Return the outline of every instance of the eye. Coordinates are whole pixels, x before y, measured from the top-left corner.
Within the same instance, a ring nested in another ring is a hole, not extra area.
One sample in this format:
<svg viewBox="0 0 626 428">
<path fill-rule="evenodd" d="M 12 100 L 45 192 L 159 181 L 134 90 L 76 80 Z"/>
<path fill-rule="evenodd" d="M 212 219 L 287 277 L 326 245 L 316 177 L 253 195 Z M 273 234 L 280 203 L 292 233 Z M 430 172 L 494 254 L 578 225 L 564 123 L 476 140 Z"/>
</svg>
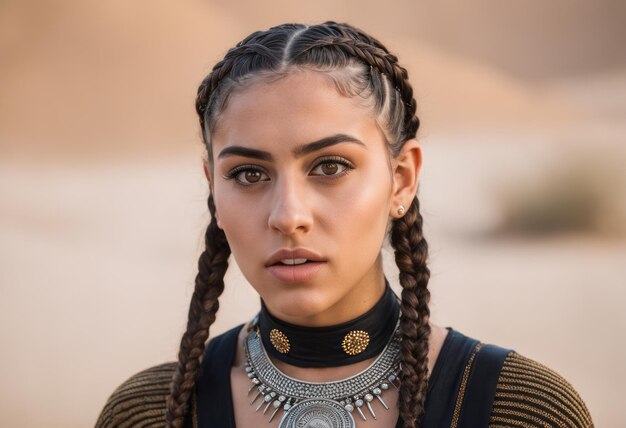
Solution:
<svg viewBox="0 0 626 428">
<path fill-rule="evenodd" d="M 329 176 L 329 177 L 342 175 L 346 173 L 350 170 L 354 169 L 354 165 L 346 159 L 336 156 L 332 156 L 320 159 L 319 159 L 317 164 L 311 171 L 310 175 L 323 176 Z"/>
<path fill-rule="evenodd" d="M 260 168 L 249 165 L 243 165 L 232 169 L 223 177 L 228 180 L 233 179 L 238 183 L 246 186 L 255 184 L 261 182 L 265 181 L 269 181 L 269 178 Z"/>
</svg>

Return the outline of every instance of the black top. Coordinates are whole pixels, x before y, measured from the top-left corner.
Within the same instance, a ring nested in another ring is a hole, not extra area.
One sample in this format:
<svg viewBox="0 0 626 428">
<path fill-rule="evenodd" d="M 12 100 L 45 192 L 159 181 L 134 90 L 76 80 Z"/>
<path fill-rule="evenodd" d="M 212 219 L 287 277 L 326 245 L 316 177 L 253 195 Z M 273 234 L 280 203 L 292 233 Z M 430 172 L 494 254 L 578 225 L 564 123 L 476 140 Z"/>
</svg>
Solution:
<svg viewBox="0 0 626 428">
<path fill-rule="evenodd" d="M 498 379 L 504 360 L 511 350 L 492 345 L 486 345 L 447 326 L 448 333 L 436 361 L 428 384 L 422 428 L 434 428 L 450 426 L 453 419 L 457 421 L 456 426 L 478 428 L 488 426 Z M 186 421 L 185 428 L 193 428 L 192 416 L 197 416 L 198 428 L 236 428 L 231 392 L 230 372 L 233 364 L 237 345 L 237 338 L 243 324 L 223 334 L 212 339 L 208 344 L 202 364 L 202 371 L 196 387 L 196 405 Z M 400 428 L 403 422 L 399 419 L 396 427 Z"/>
</svg>

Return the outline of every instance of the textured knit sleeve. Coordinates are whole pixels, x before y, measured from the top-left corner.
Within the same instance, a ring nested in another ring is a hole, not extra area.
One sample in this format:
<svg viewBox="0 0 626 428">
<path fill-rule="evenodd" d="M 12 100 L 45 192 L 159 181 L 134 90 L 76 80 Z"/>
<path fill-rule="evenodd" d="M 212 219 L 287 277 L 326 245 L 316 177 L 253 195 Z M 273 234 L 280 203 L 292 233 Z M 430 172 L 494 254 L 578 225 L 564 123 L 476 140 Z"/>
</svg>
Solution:
<svg viewBox="0 0 626 428">
<path fill-rule="evenodd" d="M 588 428 L 593 427 L 593 422 L 584 402 L 572 386 L 559 374 L 547 367 L 531 359 L 525 357 L 512 351 L 506 358 L 498 380 L 489 426 L 491 428 L 516 427 L 541 427 Z"/>
<path fill-rule="evenodd" d="M 166 399 L 169 392 L 169 385 L 177 364 L 172 362 L 156 366 L 135 374 L 117 388 L 109 398 L 102 411 L 95 426 L 97 428 L 155 427 L 162 428 L 165 424 Z"/>
</svg>

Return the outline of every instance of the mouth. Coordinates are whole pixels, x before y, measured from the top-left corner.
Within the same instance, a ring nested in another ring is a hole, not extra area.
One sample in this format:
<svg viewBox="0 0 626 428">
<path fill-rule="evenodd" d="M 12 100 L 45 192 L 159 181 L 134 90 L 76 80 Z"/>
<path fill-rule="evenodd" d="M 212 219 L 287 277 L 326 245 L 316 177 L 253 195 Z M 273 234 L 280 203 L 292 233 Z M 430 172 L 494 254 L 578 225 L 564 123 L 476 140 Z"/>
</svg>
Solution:
<svg viewBox="0 0 626 428">
<path fill-rule="evenodd" d="M 313 279 L 320 271 L 327 262 L 320 255 L 313 251 L 303 248 L 297 248 L 295 249 L 281 249 L 275 252 L 267 261 L 265 265 L 269 272 L 277 279 L 282 282 L 301 282 Z"/>
<path fill-rule="evenodd" d="M 275 266 L 295 266 L 312 263 L 325 261 L 323 257 L 315 251 L 300 247 L 295 249 L 283 248 L 276 251 L 266 260 L 265 265 L 266 267 Z"/>
</svg>

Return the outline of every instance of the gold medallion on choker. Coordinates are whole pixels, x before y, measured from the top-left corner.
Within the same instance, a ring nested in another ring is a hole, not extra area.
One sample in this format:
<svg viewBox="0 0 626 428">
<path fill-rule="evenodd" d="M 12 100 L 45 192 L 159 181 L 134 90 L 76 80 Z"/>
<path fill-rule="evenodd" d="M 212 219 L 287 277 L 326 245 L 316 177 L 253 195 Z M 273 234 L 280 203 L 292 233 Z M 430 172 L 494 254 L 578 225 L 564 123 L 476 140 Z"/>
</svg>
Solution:
<svg viewBox="0 0 626 428">
<path fill-rule="evenodd" d="M 276 350 L 281 353 L 284 354 L 288 353 L 290 349 L 290 342 L 287 336 L 282 332 L 276 329 L 272 329 L 269 335 L 270 337 L 270 341 Z"/>
<path fill-rule="evenodd" d="M 347 354 L 351 356 L 357 355 L 364 351 L 367 347 L 370 341 L 370 337 L 368 333 L 362 330 L 354 330 L 356 331 L 351 331 L 345 335 L 343 339 L 341 344 L 343 351 Z"/>
</svg>

